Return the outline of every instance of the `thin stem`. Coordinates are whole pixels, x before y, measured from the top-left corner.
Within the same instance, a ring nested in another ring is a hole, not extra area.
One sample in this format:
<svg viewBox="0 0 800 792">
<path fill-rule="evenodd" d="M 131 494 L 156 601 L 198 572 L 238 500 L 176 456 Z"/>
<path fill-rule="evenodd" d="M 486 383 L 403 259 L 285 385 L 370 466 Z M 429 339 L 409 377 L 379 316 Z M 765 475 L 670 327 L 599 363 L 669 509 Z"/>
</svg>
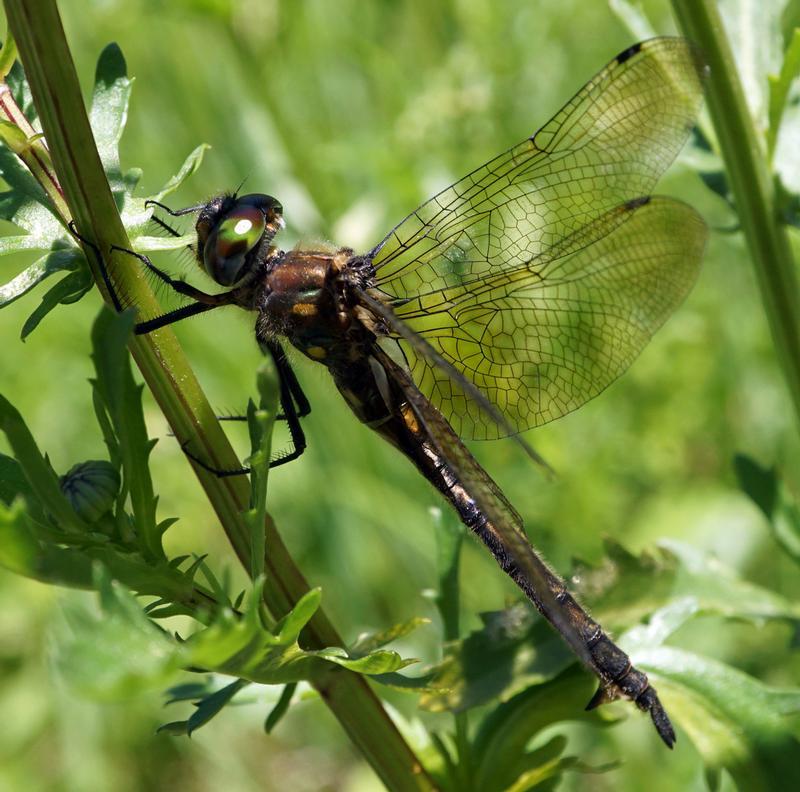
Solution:
<svg viewBox="0 0 800 792">
<path fill-rule="evenodd" d="M 710 69 L 707 92 L 708 107 L 713 122 L 740 220 L 750 251 L 777 355 L 784 374 L 799 424 L 800 420 L 800 304 L 797 279 L 788 233 L 779 215 L 773 180 L 768 168 L 765 147 L 758 135 L 748 108 L 725 31 L 714 0 L 673 0 L 674 11 L 684 33 L 702 48 Z"/>
<path fill-rule="evenodd" d="M 131 247 L 117 211 L 97 153 L 81 97 L 78 80 L 54 0 L 4 0 L 7 16 L 18 46 L 66 202 L 82 234 L 94 241 L 101 251 Z M 131 352 L 179 442 L 189 441 L 216 469 L 230 469 L 239 463 L 170 328 L 132 339 Z M 313 682 L 322 698 L 389 789 L 407 791 L 432 789 L 434 785 L 362 677 L 340 669 L 322 670 Z M 196 473 L 244 569 L 250 570 L 251 535 L 241 513 L 249 506 L 249 485 L 243 477 L 219 478 L 194 465 Z M 290 610 L 309 587 L 286 550 L 269 515 L 265 519 L 267 582 L 263 597 L 271 613 L 281 616 Z M 111 255 L 114 280 L 124 301 L 152 315 L 161 311 L 140 270 Z M 304 643 L 313 647 L 345 645 L 325 615 L 319 610 L 304 633 Z M 103 283 L 90 250 L 86 252 L 101 290 Z"/>
</svg>

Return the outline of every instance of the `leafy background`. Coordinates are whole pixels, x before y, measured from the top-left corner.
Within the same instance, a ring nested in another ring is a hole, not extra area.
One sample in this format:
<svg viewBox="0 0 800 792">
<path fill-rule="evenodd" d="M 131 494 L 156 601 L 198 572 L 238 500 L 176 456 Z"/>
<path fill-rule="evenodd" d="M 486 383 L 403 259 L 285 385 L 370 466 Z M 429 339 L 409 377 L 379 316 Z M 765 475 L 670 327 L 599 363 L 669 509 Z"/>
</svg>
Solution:
<svg viewBox="0 0 800 792">
<path fill-rule="evenodd" d="M 124 167 L 143 167 L 142 194 L 154 192 L 201 140 L 213 145 L 202 168 L 169 201 L 177 207 L 239 185 L 279 196 L 289 225 L 282 242 L 319 239 L 366 249 L 411 208 L 447 183 L 535 130 L 604 63 L 635 39 L 604 2 L 487 2 L 340 3 L 93 1 L 64 0 L 60 8 L 87 96 L 98 54 L 111 39 L 119 42 L 137 82 L 121 152 Z M 528 438 L 561 474 L 547 483 L 509 443 L 478 444 L 474 449 L 523 515 L 532 538 L 556 567 L 567 572 L 576 556 L 598 566 L 607 557 L 606 536 L 636 555 L 666 538 L 711 555 L 744 578 L 796 601 L 800 598 L 797 567 L 775 542 L 762 512 L 739 491 L 733 460 L 740 451 L 783 471 L 789 490 L 798 485 L 796 424 L 774 358 L 753 275 L 731 211 L 685 164 L 675 166 L 660 188 L 692 202 L 716 230 L 696 290 L 622 380 L 580 411 Z M 375 789 L 378 781 L 353 752 L 334 719 L 313 699 L 296 704 L 271 737 L 262 735 L 264 701 L 276 699 L 275 689 L 252 689 L 249 698 L 263 705 L 230 708 L 190 740 L 153 734 L 157 726 L 173 718 L 157 688 L 120 703 L 88 701 L 63 681 L 74 624 L 96 609 L 93 597 L 34 584 L 0 570 L 0 788 L 130 790 Z M 305 423 L 310 447 L 303 459 L 270 476 L 270 508 L 288 544 L 346 637 L 423 614 L 435 620 L 400 643 L 404 656 L 437 659 L 436 609 L 425 593 L 435 582 L 432 493 L 405 461 L 354 420 L 319 368 L 299 360 L 297 369 L 315 408 Z M 79 460 L 104 456 L 89 403 L 89 333 L 98 295 L 51 314 L 23 344 L 16 339 L 32 304 L 29 297 L 0 312 L 4 394 L 20 408 L 59 472 Z M 643 789 L 704 788 L 703 762 L 685 732 L 669 756 L 645 721 L 622 706 L 611 712 L 626 719 L 611 730 L 560 724 L 573 752 L 589 765 L 622 762 L 600 776 L 565 776 L 561 788 Z M 670 647 L 703 653 L 779 688 L 796 684 L 800 665 L 787 622 L 731 621 L 700 613 L 671 636 Z M 151 456 L 161 515 L 181 517 L 166 537 L 169 554 L 207 551 L 216 571 L 243 577 L 158 409 L 144 397 L 150 435 L 162 438 Z M 259 357 L 252 341 L 252 319 L 231 309 L 176 328 L 206 390 L 220 410 L 240 411 L 252 390 Z M 462 591 L 465 627 L 478 627 L 477 612 L 498 609 L 517 595 L 482 550 L 470 543 L 465 550 Z M 413 698 L 397 695 L 391 701 L 407 716 L 446 726 L 448 715 L 419 715 Z M 666 3 L 644 3 L 659 33 L 673 30 Z M 27 262 L 21 258 L 1 261 L 4 282 Z M 633 575 L 634 599 L 653 583 Z"/>
</svg>

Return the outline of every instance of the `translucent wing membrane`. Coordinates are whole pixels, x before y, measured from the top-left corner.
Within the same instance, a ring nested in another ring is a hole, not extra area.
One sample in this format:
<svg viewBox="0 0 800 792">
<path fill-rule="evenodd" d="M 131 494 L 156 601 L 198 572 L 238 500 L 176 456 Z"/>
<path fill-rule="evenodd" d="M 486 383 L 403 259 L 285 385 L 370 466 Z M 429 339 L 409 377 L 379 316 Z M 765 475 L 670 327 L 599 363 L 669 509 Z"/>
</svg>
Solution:
<svg viewBox="0 0 800 792">
<path fill-rule="evenodd" d="M 377 288 L 391 299 L 395 313 L 486 394 L 518 431 L 558 418 L 599 393 L 623 371 L 688 291 L 696 275 L 706 236 L 704 223 L 688 206 L 666 199 L 646 200 L 658 179 L 683 146 L 700 106 L 704 66 L 696 50 L 683 39 L 661 38 L 638 44 L 616 58 L 531 138 L 499 156 L 431 199 L 399 224 L 373 252 Z M 402 342 L 415 382 L 464 437 L 497 438 L 503 431 L 412 345 Z"/>
<path fill-rule="evenodd" d="M 602 391 L 632 362 L 654 333 L 686 295 L 696 278 L 707 232 L 701 217 L 687 205 L 664 197 L 636 200 L 610 211 L 525 266 L 488 277 L 473 288 L 454 287 L 436 292 L 437 307 L 430 306 L 433 294 L 416 298 L 395 309 L 396 315 L 487 395 L 517 431 L 546 423 L 572 411 Z M 429 361 L 422 350 L 402 341 L 413 379 L 460 435 L 487 440 L 502 435 L 502 428 L 463 393 L 458 383 Z"/>
</svg>

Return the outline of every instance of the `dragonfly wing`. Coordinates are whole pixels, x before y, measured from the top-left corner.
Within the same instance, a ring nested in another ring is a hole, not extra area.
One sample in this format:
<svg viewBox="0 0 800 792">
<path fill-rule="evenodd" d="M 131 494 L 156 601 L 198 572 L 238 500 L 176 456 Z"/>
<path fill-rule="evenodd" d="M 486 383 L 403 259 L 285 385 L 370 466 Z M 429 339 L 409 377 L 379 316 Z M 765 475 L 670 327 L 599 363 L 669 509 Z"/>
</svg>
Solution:
<svg viewBox="0 0 800 792">
<path fill-rule="evenodd" d="M 630 364 L 689 291 L 697 276 L 708 232 L 702 219 L 690 206 L 668 198 L 657 197 L 635 200 L 613 209 L 522 268 L 497 273 L 468 288 L 454 287 L 431 295 L 421 296 L 394 308 L 396 316 L 486 396 L 506 418 L 501 425 L 416 343 L 400 339 L 414 381 L 464 438 L 490 439 L 543 424 L 576 409 L 611 384 Z"/>
<path fill-rule="evenodd" d="M 438 194 L 405 219 L 372 252 L 377 288 L 393 306 L 395 313 L 486 394 L 519 432 L 563 415 L 596 395 L 622 372 L 693 284 L 705 238 L 703 222 L 686 206 L 663 199 L 642 203 L 686 140 L 700 106 L 705 67 L 695 48 L 683 38 L 660 38 L 638 44 L 618 56 L 537 133 Z M 420 389 L 465 437 L 492 438 L 508 433 L 412 346 L 404 343 L 412 374 Z M 643 300 L 643 316 L 629 323 L 631 300 Z M 594 288 L 604 286 L 599 305 Z"/>
<path fill-rule="evenodd" d="M 584 87 L 537 133 L 479 168 L 427 201 L 395 227 L 371 253 L 381 288 L 399 298 L 452 284 L 458 276 L 479 277 L 502 267 L 517 267 L 611 208 L 630 199 L 649 194 L 686 141 L 700 107 L 705 66 L 692 44 L 682 38 L 659 38 L 640 43 L 620 54 Z"/>
</svg>

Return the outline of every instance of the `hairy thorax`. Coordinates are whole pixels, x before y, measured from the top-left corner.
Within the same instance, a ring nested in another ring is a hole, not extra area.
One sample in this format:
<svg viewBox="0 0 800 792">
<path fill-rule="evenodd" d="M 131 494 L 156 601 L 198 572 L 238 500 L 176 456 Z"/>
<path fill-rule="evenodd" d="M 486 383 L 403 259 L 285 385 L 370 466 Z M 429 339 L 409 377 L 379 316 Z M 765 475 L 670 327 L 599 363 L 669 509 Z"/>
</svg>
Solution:
<svg viewBox="0 0 800 792">
<path fill-rule="evenodd" d="M 309 358 L 335 368 L 364 353 L 364 344 L 372 340 L 357 316 L 356 310 L 350 295 L 354 279 L 357 275 L 351 266 L 352 250 L 345 249 L 315 250 L 296 249 L 277 254 L 253 296 L 259 311 L 257 334 L 258 338 L 284 337 Z"/>
</svg>

